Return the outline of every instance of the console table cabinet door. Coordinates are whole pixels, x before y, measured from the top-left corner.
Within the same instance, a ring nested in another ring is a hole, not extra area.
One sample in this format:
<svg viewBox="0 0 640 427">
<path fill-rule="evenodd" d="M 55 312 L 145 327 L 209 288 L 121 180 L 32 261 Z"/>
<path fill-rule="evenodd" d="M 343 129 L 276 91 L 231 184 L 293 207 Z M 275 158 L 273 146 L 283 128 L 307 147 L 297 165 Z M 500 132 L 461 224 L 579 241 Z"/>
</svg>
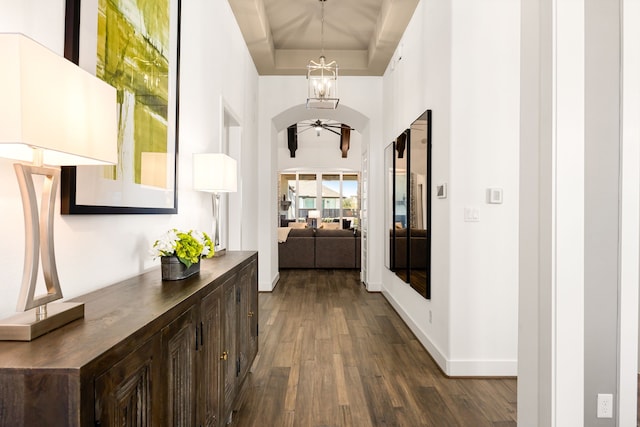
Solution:
<svg viewBox="0 0 640 427">
<path fill-rule="evenodd" d="M 158 383 L 158 368 L 161 361 L 157 359 L 159 344 L 159 337 L 154 337 L 135 350 L 104 373 L 96 378 L 95 385 L 95 408 L 96 424 L 101 426 L 136 427 L 151 427 L 157 425 L 161 418 L 160 414 L 154 408 L 153 403 L 157 401 L 159 395 L 158 390 L 154 389 Z"/>
<path fill-rule="evenodd" d="M 163 350 L 167 400 L 164 406 L 165 412 L 164 423 L 169 427 L 189 427 L 195 425 L 196 381 L 195 371 L 196 367 L 196 336 L 199 335 L 196 326 L 196 307 L 191 307 L 162 330 L 162 342 Z"/>
<path fill-rule="evenodd" d="M 249 330 L 248 334 L 249 346 L 247 368 L 247 372 L 258 353 L 258 336 L 259 332 L 258 309 L 259 304 L 258 297 L 258 273 L 257 260 L 250 263 L 250 270 L 249 280 L 247 283 L 249 287 L 248 297 L 250 313 L 249 320 Z"/>
<path fill-rule="evenodd" d="M 236 336 L 239 332 L 236 323 L 236 308 L 238 301 L 238 297 L 236 283 L 238 276 L 234 275 L 226 281 L 223 287 L 224 291 L 224 308 L 223 331 L 224 336 L 223 343 L 223 382 L 224 386 L 223 401 L 223 414 L 225 422 L 232 412 L 232 406 L 236 393 L 237 373 L 238 359 L 236 343 Z"/>
<path fill-rule="evenodd" d="M 248 372 L 251 363 L 254 359 L 257 353 L 258 342 L 257 340 L 258 318 L 257 277 L 257 266 L 254 261 L 240 271 L 238 283 L 239 300 L 238 307 L 238 318 L 237 320 L 239 329 L 238 338 L 239 368 L 239 382 L 243 380 Z"/>
<path fill-rule="evenodd" d="M 219 421 L 222 416 L 222 363 L 224 362 L 221 358 L 223 352 L 222 347 L 223 334 L 221 325 L 223 308 L 222 303 L 222 288 L 219 287 L 203 298 L 201 306 L 201 326 L 203 334 L 203 344 L 200 351 L 199 363 L 200 367 L 198 378 L 199 386 L 198 426 L 210 427 L 222 425 Z"/>
</svg>

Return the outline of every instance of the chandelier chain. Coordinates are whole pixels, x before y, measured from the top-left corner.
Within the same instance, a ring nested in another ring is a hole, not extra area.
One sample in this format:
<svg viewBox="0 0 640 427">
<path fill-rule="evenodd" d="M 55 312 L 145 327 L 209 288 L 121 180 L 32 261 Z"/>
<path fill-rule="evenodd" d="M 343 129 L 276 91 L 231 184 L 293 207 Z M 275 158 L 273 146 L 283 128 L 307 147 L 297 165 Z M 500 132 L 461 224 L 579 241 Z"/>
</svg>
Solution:
<svg viewBox="0 0 640 427">
<path fill-rule="evenodd" d="M 324 56 L 324 29 L 325 13 L 324 9 L 326 0 L 320 0 L 321 4 L 321 55 Z"/>
<path fill-rule="evenodd" d="M 307 101 L 307 108 L 325 109 L 334 109 L 338 106 L 339 99 L 337 96 L 337 88 L 338 66 L 335 60 L 327 63 L 324 54 L 324 35 L 325 13 L 325 4 L 326 0 L 319 0 L 321 3 L 321 55 L 318 63 L 311 59 L 307 66 L 308 94 Z"/>
</svg>

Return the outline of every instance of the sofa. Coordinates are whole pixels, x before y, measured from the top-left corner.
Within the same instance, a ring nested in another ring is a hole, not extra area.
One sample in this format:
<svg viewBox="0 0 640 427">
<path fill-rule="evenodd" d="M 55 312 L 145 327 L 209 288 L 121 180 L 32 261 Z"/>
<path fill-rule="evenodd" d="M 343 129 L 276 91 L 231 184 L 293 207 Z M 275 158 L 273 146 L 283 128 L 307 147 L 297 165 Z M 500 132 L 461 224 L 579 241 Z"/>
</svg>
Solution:
<svg viewBox="0 0 640 427">
<path fill-rule="evenodd" d="M 290 228 L 285 241 L 278 244 L 279 268 L 315 268 L 315 231 L 311 228 Z"/>
<path fill-rule="evenodd" d="M 278 243 L 279 265 L 280 269 L 293 268 L 345 269 L 359 269 L 361 257 L 361 237 L 359 232 L 351 230 L 331 229 L 319 229 L 305 228 L 299 229 L 291 228 L 285 241 Z"/>
</svg>

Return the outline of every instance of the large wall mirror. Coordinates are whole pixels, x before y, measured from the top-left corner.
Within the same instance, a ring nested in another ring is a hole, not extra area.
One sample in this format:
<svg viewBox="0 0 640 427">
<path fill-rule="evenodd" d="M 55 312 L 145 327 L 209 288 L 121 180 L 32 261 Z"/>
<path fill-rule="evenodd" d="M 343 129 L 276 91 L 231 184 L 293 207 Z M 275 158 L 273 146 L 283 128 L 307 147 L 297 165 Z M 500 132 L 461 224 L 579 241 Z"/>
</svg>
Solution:
<svg viewBox="0 0 640 427">
<path fill-rule="evenodd" d="M 385 248 L 387 268 L 395 272 L 398 277 L 410 284 L 421 296 L 431 299 L 430 272 L 431 252 L 431 110 L 427 110 L 419 117 L 385 149 L 385 178 L 386 198 L 385 219 L 389 234 Z"/>
</svg>

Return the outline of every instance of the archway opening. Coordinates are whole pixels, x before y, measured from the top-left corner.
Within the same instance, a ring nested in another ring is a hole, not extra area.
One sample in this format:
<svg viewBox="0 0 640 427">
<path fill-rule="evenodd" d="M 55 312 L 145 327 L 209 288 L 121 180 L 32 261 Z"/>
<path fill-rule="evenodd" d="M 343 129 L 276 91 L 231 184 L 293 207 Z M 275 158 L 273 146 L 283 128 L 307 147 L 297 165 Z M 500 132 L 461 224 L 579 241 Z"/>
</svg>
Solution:
<svg viewBox="0 0 640 427">
<path fill-rule="evenodd" d="M 307 109 L 302 103 L 283 111 L 272 118 L 272 143 L 277 152 L 278 198 L 274 208 L 278 213 L 278 221 L 274 226 L 283 227 L 281 219 L 286 216 L 288 221 L 303 222 L 318 229 L 333 226 L 342 230 L 350 230 L 357 235 L 358 268 L 365 282 L 366 261 L 362 255 L 367 252 L 361 249 L 366 241 L 360 237 L 366 232 L 367 223 L 363 223 L 361 213 L 367 198 L 365 193 L 367 176 L 364 172 L 363 164 L 368 155 L 369 137 L 369 118 L 358 111 L 342 104 L 335 110 L 319 110 Z M 323 130 L 300 133 L 295 157 L 291 155 L 288 139 L 288 128 L 293 124 L 318 121 L 325 123 L 335 123 L 344 124 L 351 129 L 348 154 L 343 156 L 343 142 L 339 134 Z M 314 206 L 297 206 L 301 199 L 306 203 L 314 203 L 313 197 L 292 198 L 288 184 L 281 188 L 280 174 L 289 174 L 297 178 L 303 173 L 316 178 L 312 184 L 317 198 Z M 356 198 L 347 189 L 354 174 L 358 177 Z M 308 217 L 308 212 L 318 210 L 319 220 L 311 221 Z M 275 263 L 280 268 L 280 246 L 273 256 L 279 258 Z M 352 209 L 357 199 L 357 209 Z M 283 212 L 284 200 L 287 210 Z"/>
</svg>

